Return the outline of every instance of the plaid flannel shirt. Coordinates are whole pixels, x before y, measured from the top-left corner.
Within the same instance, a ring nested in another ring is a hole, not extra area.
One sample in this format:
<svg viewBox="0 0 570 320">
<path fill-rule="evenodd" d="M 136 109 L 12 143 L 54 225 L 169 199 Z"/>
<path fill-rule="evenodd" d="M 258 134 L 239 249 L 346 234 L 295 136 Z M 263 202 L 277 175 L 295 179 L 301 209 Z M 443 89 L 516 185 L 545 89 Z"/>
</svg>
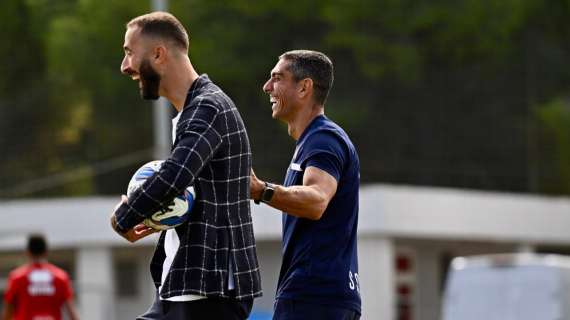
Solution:
<svg viewBox="0 0 570 320">
<path fill-rule="evenodd" d="M 171 201 L 188 186 L 193 185 L 196 192 L 196 200 L 188 222 L 176 227 L 180 245 L 160 293 L 162 298 L 189 294 L 227 297 L 227 281 L 229 262 L 233 261 L 233 273 L 236 299 L 248 299 L 261 296 L 260 276 L 251 216 L 249 196 L 250 192 L 251 150 L 244 124 L 238 111 L 231 99 L 205 75 L 201 75 L 191 86 L 176 128 L 176 135 L 171 154 L 156 174 L 149 178 L 128 200 L 127 204 L 122 204 L 115 213 L 118 231 L 130 229 Z M 156 286 L 160 287 L 163 261 L 165 257 L 164 242 L 166 232 L 162 232 L 151 263 L 151 273 Z"/>
</svg>

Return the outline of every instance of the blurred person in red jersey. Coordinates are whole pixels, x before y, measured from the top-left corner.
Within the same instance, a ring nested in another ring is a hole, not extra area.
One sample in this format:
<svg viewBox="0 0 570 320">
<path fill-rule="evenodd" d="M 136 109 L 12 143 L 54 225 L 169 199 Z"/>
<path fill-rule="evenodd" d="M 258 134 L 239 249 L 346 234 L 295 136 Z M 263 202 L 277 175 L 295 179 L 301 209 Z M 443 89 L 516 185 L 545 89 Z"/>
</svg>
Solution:
<svg viewBox="0 0 570 320">
<path fill-rule="evenodd" d="M 70 320 L 75 320 L 79 319 L 77 312 L 73 304 L 73 292 L 68 273 L 47 261 L 47 242 L 43 235 L 29 235 L 26 252 L 30 262 L 15 269 L 9 275 L 7 287 L 4 296 L 4 307 L 2 313 L 2 320 L 58 320 L 62 319 L 61 308 L 65 309 Z"/>
</svg>

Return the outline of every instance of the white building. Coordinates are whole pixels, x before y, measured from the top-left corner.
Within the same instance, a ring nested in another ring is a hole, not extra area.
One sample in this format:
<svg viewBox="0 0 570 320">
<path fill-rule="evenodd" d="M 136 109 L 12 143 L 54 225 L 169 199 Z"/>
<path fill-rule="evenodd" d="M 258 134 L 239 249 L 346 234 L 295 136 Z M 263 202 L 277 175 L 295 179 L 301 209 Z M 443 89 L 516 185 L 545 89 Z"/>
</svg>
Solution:
<svg viewBox="0 0 570 320">
<path fill-rule="evenodd" d="M 570 199 L 524 195 L 436 188 L 383 185 L 369 185 L 361 188 L 359 232 L 359 252 L 361 292 L 363 297 L 363 319 L 409 319 L 434 320 L 439 319 L 442 286 L 449 261 L 455 256 L 488 253 L 526 251 L 536 250 L 570 254 Z M 47 236 L 51 249 L 50 260 L 71 272 L 82 319 L 88 320 L 133 319 L 147 308 L 154 297 L 154 288 L 150 278 L 148 266 L 157 236 L 151 236 L 136 244 L 130 244 L 115 234 L 109 227 L 109 216 L 119 198 L 98 197 L 46 200 L 31 200 L 0 202 L 0 215 L 5 221 L 0 227 L 0 289 L 4 289 L 4 283 L 9 270 L 26 261 L 22 252 L 29 232 L 42 232 Z M 271 314 L 280 261 L 281 213 L 264 205 L 253 207 L 253 216 L 262 276 L 264 296 L 254 302 L 255 319 L 264 319 Z"/>
</svg>

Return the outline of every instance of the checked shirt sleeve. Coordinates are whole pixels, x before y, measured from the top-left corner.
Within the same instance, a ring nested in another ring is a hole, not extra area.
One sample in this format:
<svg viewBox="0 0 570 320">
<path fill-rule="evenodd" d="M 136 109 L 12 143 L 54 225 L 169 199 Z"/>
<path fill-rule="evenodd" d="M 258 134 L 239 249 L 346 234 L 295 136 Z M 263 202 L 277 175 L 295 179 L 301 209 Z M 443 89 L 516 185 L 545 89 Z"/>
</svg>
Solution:
<svg viewBox="0 0 570 320">
<path fill-rule="evenodd" d="M 151 177 L 129 198 L 127 203 L 120 206 L 115 213 L 118 231 L 124 232 L 130 229 L 154 213 L 162 207 L 168 204 L 187 187 L 194 184 L 195 179 L 212 157 L 222 141 L 222 136 L 216 128 L 216 121 L 220 112 L 214 103 L 205 99 L 200 100 L 188 106 L 184 109 L 176 128 L 177 136 L 175 145 L 170 156 L 164 163 L 159 171 Z"/>
</svg>

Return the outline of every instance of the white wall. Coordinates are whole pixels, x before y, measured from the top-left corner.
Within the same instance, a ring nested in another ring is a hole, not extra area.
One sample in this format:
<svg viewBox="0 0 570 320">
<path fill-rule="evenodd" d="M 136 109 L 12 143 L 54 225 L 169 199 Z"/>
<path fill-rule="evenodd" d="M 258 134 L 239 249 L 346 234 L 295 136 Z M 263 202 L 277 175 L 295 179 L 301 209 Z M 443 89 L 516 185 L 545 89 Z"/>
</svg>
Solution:
<svg viewBox="0 0 570 320">
<path fill-rule="evenodd" d="M 111 248 L 106 247 L 84 247 L 79 250 L 77 257 L 76 266 L 77 272 L 76 285 L 79 289 L 78 301 L 79 313 L 82 319 L 97 320 L 107 320 L 113 318 L 115 305 L 114 298 L 113 264 Z"/>
<path fill-rule="evenodd" d="M 551 197 L 520 194 L 439 188 L 384 185 L 369 185 L 361 188 L 361 197 L 360 210 L 361 216 L 359 234 L 381 234 L 399 237 L 426 239 L 448 239 L 537 243 L 570 244 L 570 199 L 566 197 Z"/>
<path fill-rule="evenodd" d="M 268 312 L 272 312 L 281 262 L 281 241 L 261 241 L 257 243 L 257 250 L 261 273 L 263 296 L 255 300 L 254 305 L 254 309 Z"/>
<path fill-rule="evenodd" d="M 155 247 L 150 246 L 148 247 L 127 249 L 121 248 L 114 250 L 114 257 L 115 261 L 122 259 L 129 259 L 136 263 L 136 270 L 134 270 L 137 284 L 137 295 L 129 297 L 122 297 L 118 295 L 118 288 L 115 288 L 115 319 L 135 319 L 135 317 L 144 313 L 149 307 L 154 300 L 155 296 L 155 287 L 150 275 L 150 269 L 149 264 Z M 115 286 L 119 285 L 115 283 Z"/>
<path fill-rule="evenodd" d="M 361 237 L 358 239 L 359 269 L 359 273 L 362 303 L 362 319 L 383 319 L 390 320 L 394 319 L 394 273 L 393 269 L 394 257 L 394 244 L 392 240 L 387 238 L 373 237 Z"/>
</svg>

